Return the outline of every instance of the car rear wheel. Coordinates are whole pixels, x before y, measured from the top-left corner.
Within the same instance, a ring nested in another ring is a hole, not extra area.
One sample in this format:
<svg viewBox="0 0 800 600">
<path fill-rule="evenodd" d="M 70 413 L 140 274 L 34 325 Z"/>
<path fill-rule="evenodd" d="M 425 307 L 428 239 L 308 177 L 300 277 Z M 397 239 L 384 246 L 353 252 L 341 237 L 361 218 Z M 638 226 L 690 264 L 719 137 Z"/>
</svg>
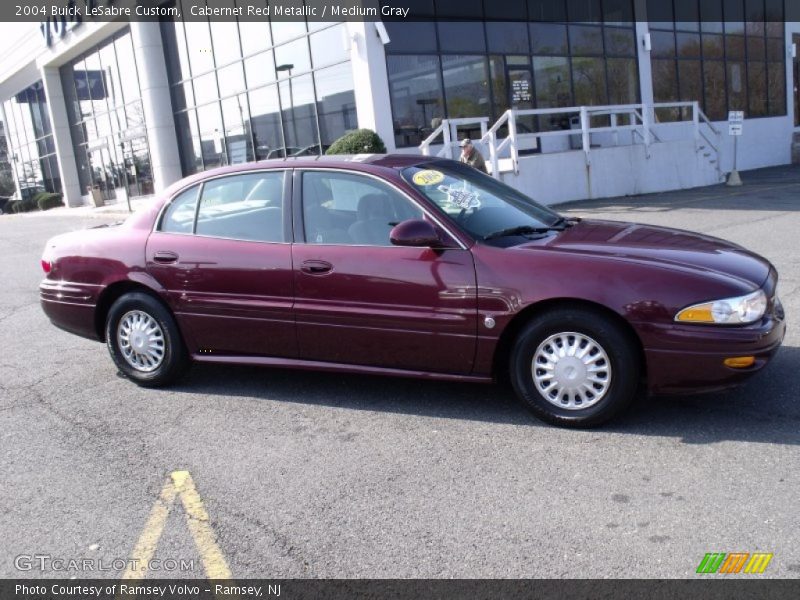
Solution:
<svg viewBox="0 0 800 600">
<path fill-rule="evenodd" d="M 147 294 L 137 292 L 123 295 L 112 305 L 108 315 L 105 332 L 108 348 L 114 362 L 121 372 L 130 379 L 141 386 L 152 387 L 167 385 L 178 379 L 184 372 L 188 364 L 187 353 L 174 318 L 162 303 Z"/>
<path fill-rule="evenodd" d="M 600 313 L 582 308 L 562 308 L 539 314 L 530 321 L 518 336 L 511 354 L 510 365 L 511 380 L 517 395 L 540 419 L 553 424 L 571 427 L 592 427 L 608 421 L 631 403 L 637 393 L 640 370 L 640 359 L 634 342 L 628 333 L 613 321 Z"/>
</svg>

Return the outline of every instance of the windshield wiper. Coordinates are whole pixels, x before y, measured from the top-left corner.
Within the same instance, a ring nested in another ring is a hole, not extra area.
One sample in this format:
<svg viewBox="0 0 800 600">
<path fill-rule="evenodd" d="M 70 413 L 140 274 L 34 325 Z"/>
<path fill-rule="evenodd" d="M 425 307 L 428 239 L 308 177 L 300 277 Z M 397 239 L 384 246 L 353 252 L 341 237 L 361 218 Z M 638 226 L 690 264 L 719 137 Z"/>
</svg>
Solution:
<svg viewBox="0 0 800 600">
<path fill-rule="evenodd" d="M 553 228 L 557 228 L 562 229 L 566 227 L 570 227 L 581 221 L 581 217 L 567 217 L 559 216 L 557 220 L 549 227 Z"/>
<path fill-rule="evenodd" d="M 502 237 L 522 235 L 546 233 L 552 231 L 563 231 L 563 227 L 550 226 L 548 227 L 538 227 L 527 225 L 522 225 L 501 230 L 487 234 L 482 238 L 486 241 Z"/>
</svg>

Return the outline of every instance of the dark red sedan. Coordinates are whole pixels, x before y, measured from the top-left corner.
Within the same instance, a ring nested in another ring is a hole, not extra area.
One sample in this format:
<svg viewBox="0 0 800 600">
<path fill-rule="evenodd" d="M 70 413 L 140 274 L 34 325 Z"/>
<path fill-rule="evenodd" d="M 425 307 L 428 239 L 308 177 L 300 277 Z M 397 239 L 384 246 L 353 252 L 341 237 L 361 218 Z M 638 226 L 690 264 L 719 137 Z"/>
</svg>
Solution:
<svg viewBox="0 0 800 600">
<path fill-rule="evenodd" d="M 210 171 L 182 180 L 123 224 L 57 236 L 48 242 L 42 260 L 41 305 L 55 326 L 106 343 L 116 366 L 131 380 L 146 387 L 173 383 L 191 361 L 264 365 L 488 383 L 507 372 L 519 397 L 542 419 L 559 425 L 590 426 L 606 421 L 632 401 L 642 381 L 652 393 L 692 392 L 726 388 L 761 370 L 779 348 L 785 332 L 784 312 L 776 295 L 777 273 L 768 261 L 730 242 L 683 231 L 628 223 L 564 218 L 504 184 L 457 162 L 413 156 L 386 155 L 340 159 L 271 161 Z"/>
</svg>

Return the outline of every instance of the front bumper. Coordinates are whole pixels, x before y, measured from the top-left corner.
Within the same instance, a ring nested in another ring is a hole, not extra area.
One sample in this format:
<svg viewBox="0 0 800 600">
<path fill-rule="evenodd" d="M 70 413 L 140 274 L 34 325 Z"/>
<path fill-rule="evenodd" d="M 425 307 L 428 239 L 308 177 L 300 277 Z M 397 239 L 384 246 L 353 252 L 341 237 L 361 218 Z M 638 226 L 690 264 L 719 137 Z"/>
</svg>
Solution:
<svg viewBox="0 0 800 600">
<path fill-rule="evenodd" d="M 698 326 L 678 324 L 660 325 L 644 324 L 637 328 L 644 345 L 647 368 L 647 387 L 652 394 L 694 393 L 720 390 L 736 386 L 765 367 L 778 350 L 784 338 L 786 330 L 786 320 L 773 315 L 765 317 L 760 323 L 745 327 Z M 746 368 L 730 368 L 723 364 L 724 359 L 738 356 L 755 356 L 755 364 Z"/>
</svg>

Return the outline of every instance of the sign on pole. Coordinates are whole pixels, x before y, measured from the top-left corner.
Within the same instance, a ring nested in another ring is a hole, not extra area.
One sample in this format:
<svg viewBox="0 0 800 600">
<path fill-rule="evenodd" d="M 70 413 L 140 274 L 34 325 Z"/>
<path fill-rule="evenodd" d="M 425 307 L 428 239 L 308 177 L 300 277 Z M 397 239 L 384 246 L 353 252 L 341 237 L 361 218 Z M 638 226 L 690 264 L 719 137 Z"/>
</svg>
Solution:
<svg viewBox="0 0 800 600">
<path fill-rule="evenodd" d="M 734 136 L 741 136 L 743 131 L 744 111 L 729 111 L 728 119 L 729 125 L 729 135 Z"/>
<path fill-rule="evenodd" d="M 741 179 L 738 173 L 738 138 L 742 135 L 743 131 L 744 111 L 731 110 L 728 115 L 729 131 L 729 135 L 733 137 L 733 169 L 730 174 L 727 181 L 727 185 L 732 186 L 737 186 L 742 185 Z"/>
</svg>

